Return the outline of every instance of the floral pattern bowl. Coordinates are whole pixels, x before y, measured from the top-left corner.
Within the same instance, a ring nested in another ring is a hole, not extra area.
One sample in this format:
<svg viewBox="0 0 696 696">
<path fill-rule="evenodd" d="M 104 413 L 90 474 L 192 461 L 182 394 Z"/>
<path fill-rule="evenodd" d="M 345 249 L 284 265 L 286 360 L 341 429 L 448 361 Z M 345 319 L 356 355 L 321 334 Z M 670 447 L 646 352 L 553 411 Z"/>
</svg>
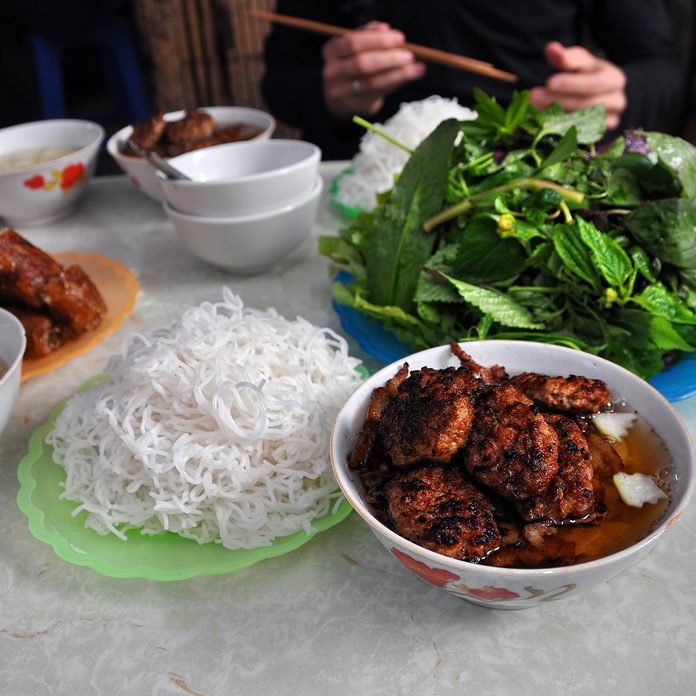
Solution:
<svg viewBox="0 0 696 696">
<path fill-rule="evenodd" d="M 76 119 L 55 119 L 21 124 L 0 129 L 0 215 L 8 225 L 17 227 L 47 223 L 66 215 L 72 210 L 85 189 L 88 180 L 95 170 L 99 150 L 104 138 L 104 129 L 94 122 Z"/>
<path fill-rule="evenodd" d="M 640 560 L 658 544 L 683 511 L 695 486 L 696 450 L 686 427 L 678 414 L 665 398 L 649 384 L 623 368 L 600 358 L 564 347 L 521 341 L 479 341 L 462 344 L 463 349 L 484 366 L 500 364 L 511 374 L 528 371 L 552 375 L 581 375 L 606 381 L 616 401 L 623 401 L 636 411 L 661 438 L 669 453 L 668 483 L 671 494 L 667 509 L 648 534 L 628 548 L 593 561 L 566 566 L 539 569 L 501 568 L 454 559 L 421 547 L 401 536 L 380 521 L 365 501 L 359 475 L 348 467 L 348 459 L 364 421 L 367 407 L 374 389 L 385 384 L 405 361 L 411 370 L 423 367 L 440 368 L 459 365 L 449 346 L 441 346 L 413 354 L 378 371 L 354 392 L 338 414 L 331 436 L 331 458 L 334 474 L 345 496 L 390 554 L 407 569 L 426 582 L 474 604 L 499 609 L 519 609 L 537 606 L 544 602 L 570 597 L 610 579 Z"/>
</svg>

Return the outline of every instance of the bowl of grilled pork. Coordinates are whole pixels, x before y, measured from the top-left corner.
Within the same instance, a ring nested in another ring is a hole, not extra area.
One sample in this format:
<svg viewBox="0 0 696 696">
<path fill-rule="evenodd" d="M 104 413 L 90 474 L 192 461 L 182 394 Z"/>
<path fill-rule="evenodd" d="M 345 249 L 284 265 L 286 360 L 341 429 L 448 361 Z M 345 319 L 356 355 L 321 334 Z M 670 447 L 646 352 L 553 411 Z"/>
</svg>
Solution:
<svg viewBox="0 0 696 696">
<path fill-rule="evenodd" d="M 136 187 L 156 201 L 162 201 L 162 194 L 156 171 L 144 157 L 145 153 L 152 151 L 161 157 L 167 159 L 208 147 L 222 144 L 267 139 L 271 137 L 276 125 L 275 119 L 267 112 L 251 108 L 231 106 L 219 106 L 169 112 L 155 112 L 143 121 L 124 127 L 112 135 L 107 142 L 107 151 Z"/>
<path fill-rule="evenodd" d="M 330 440 L 333 472 L 346 498 L 395 560 L 422 580 L 474 604 L 501 609 L 521 609 L 572 596 L 610 579 L 637 562 L 661 542 L 684 509 L 694 488 L 695 449 L 685 424 L 664 397 L 645 381 L 614 363 L 574 349 L 532 342 L 491 340 L 450 344 L 415 353 L 378 371 L 356 390 L 338 414 Z"/>
</svg>

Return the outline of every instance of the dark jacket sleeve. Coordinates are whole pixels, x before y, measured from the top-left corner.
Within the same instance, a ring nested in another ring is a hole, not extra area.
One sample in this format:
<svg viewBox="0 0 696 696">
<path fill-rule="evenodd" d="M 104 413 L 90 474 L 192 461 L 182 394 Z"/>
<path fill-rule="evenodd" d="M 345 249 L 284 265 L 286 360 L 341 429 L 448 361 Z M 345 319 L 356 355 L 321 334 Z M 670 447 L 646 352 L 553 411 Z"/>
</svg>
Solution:
<svg viewBox="0 0 696 696">
<path fill-rule="evenodd" d="M 321 51 L 327 37 L 275 24 L 268 36 L 265 47 L 265 72 L 262 82 L 262 92 L 268 108 L 283 122 L 302 129 L 304 139 L 321 144 L 323 157 L 327 159 L 351 158 L 355 152 L 357 140 L 363 131 L 349 120 L 339 122 L 327 110 L 323 98 Z M 276 9 L 277 13 L 308 18 L 340 26 L 357 27 L 370 19 L 370 4 L 363 2 L 328 2 L 324 0 L 279 0 Z"/>
<path fill-rule="evenodd" d="M 676 35 L 677 29 L 673 24 L 666 0 L 597 0 L 590 11 L 590 29 L 599 47 L 604 50 L 606 58 L 623 69 L 627 78 L 626 95 L 628 104 L 621 121 L 621 128 L 640 128 L 673 132 L 678 128 L 683 106 L 682 102 L 685 78 Z"/>
</svg>

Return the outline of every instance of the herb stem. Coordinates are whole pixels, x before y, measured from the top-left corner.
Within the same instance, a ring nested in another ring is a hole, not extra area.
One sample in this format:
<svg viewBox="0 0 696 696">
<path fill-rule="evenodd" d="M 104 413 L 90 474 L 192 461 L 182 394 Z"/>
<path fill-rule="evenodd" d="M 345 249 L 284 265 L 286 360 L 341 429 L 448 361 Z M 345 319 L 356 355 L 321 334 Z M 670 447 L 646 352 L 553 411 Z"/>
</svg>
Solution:
<svg viewBox="0 0 696 696">
<path fill-rule="evenodd" d="M 490 194 L 501 193 L 517 188 L 521 188 L 533 191 L 539 191 L 548 188 L 557 192 L 565 202 L 580 204 L 586 199 L 583 193 L 544 179 L 534 178 L 520 178 L 490 189 L 481 191 L 446 208 L 424 222 L 424 231 L 429 232 L 439 225 L 456 217 L 468 211 L 475 206 L 479 199 Z"/>
<path fill-rule="evenodd" d="M 370 122 L 357 115 L 354 115 L 352 120 L 355 123 L 375 133 L 394 145 L 400 148 L 410 154 L 413 154 L 413 150 L 397 140 Z"/>
</svg>

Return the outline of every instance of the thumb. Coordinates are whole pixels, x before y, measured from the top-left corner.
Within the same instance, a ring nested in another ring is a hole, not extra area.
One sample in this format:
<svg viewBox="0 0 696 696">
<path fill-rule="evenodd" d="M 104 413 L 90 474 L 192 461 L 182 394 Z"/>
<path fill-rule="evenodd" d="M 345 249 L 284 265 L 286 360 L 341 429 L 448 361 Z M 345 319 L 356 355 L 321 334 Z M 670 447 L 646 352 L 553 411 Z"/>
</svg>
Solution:
<svg viewBox="0 0 696 696">
<path fill-rule="evenodd" d="M 560 42 L 552 41 L 547 44 L 545 48 L 545 57 L 550 66 L 557 70 L 565 72 L 570 72 L 589 69 L 593 67 L 597 61 L 596 57 L 586 49 L 580 46 L 576 46 L 564 47 Z"/>
</svg>

